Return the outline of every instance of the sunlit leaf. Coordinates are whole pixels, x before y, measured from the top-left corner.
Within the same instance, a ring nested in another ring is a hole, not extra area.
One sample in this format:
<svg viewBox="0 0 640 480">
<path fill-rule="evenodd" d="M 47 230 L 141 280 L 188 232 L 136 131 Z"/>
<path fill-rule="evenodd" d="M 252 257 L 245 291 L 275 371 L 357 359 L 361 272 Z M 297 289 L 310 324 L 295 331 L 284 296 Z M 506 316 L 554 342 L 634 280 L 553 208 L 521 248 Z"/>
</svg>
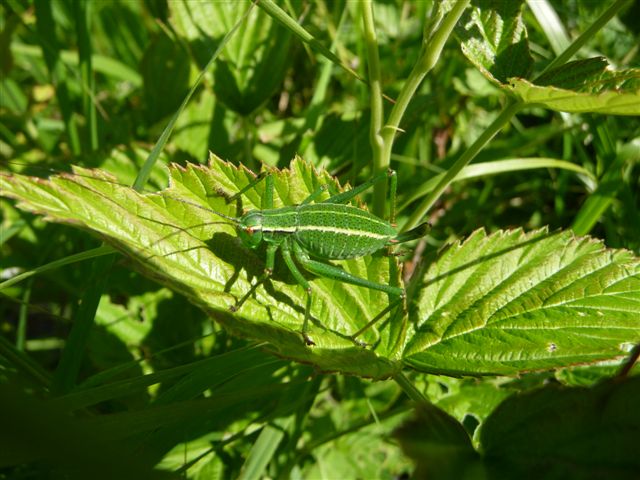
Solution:
<svg viewBox="0 0 640 480">
<path fill-rule="evenodd" d="M 233 333 L 247 338 L 270 342 L 272 349 L 285 356 L 313 364 L 323 370 L 336 370 L 374 377 L 389 376 L 400 365 L 378 355 L 389 355 L 397 340 L 388 335 L 398 335 L 402 328 L 384 328 L 379 336 L 375 329 L 363 333 L 362 340 L 377 344 L 375 349 L 356 346 L 347 336 L 357 331 L 389 304 L 386 294 L 327 279 L 310 276 L 314 294 L 310 334 L 316 344 L 312 349 L 305 345 L 299 332 L 303 323 L 306 294 L 290 274 L 279 257 L 272 280 L 259 287 L 237 313 L 232 314 L 230 308 L 248 291 L 264 269 L 264 250 L 252 251 L 245 248 L 236 236 L 234 227 L 207 209 L 233 216 L 237 215 L 237 204 L 227 204 L 224 195 L 231 196 L 255 177 L 250 171 L 215 159 L 210 168 L 202 166 L 171 167 L 171 187 L 157 194 L 140 194 L 116 182 L 112 176 L 97 170 L 75 169 L 75 175 L 54 176 L 49 180 L 20 176 L 1 176 L 3 195 L 19 199 L 21 208 L 46 215 L 47 219 L 88 229 L 131 258 L 134 268 L 185 296 Z M 289 170 L 275 172 L 276 206 L 299 203 L 322 184 L 331 183 L 334 190 L 338 185 L 326 174 L 319 175 L 305 162 L 294 159 Z M 368 257 L 342 262 L 344 270 L 379 283 L 388 283 L 388 257 Z M 264 181 L 243 195 L 242 208 L 261 208 Z"/>
<path fill-rule="evenodd" d="M 640 88 L 632 91 L 605 90 L 597 93 L 582 93 L 551 86 L 538 86 L 526 80 L 513 78 L 509 83 L 509 90 L 525 103 L 542 105 L 552 110 L 575 113 L 591 112 L 595 113 L 621 115 L 640 115 Z"/>
<path fill-rule="evenodd" d="M 408 364 L 423 371 L 457 374 L 507 374 L 601 361 L 625 356 L 633 343 L 640 342 L 640 261 L 626 250 L 608 250 L 598 241 L 587 238 L 575 238 L 570 232 L 548 233 L 544 230 L 524 234 L 521 230 L 500 232 L 489 236 L 479 229 L 464 242 L 450 246 L 428 270 L 422 279 L 414 307 L 410 314 L 411 331 L 403 357 Z"/>
</svg>

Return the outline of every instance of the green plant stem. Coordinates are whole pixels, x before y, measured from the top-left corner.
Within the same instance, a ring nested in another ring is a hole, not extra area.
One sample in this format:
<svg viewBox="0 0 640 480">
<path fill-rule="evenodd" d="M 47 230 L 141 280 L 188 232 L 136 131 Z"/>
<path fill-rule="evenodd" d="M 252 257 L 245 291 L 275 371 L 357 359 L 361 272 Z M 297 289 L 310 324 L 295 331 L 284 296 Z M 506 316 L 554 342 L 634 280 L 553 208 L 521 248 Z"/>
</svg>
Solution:
<svg viewBox="0 0 640 480">
<path fill-rule="evenodd" d="M 543 75 L 549 71 L 567 62 L 590 40 L 594 37 L 597 32 L 623 8 L 632 0 L 618 0 L 613 4 L 575 40 L 568 46 L 566 50 L 559 55 L 544 68 L 537 78 Z"/>
<path fill-rule="evenodd" d="M 441 54 L 443 48 L 453 29 L 467 6 L 471 0 L 459 0 L 445 17 L 439 27 L 430 39 L 426 39 L 419 58 L 403 87 L 389 116 L 389 119 L 384 128 L 383 135 L 386 146 L 390 151 L 395 134 L 399 129 L 400 122 L 407 108 L 417 89 L 426 75 L 433 67 L 437 62 Z"/>
<path fill-rule="evenodd" d="M 509 100 L 501 113 L 494 121 L 458 159 L 446 172 L 433 190 L 432 190 L 415 210 L 403 227 L 403 231 L 409 230 L 419 224 L 422 219 L 433 205 L 437 199 L 447 187 L 455 178 L 465 166 L 469 164 L 488 142 L 504 127 L 523 105 L 523 103 L 515 100 Z"/>
<path fill-rule="evenodd" d="M 394 381 L 399 385 L 409 398 L 418 403 L 430 403 L 426 396 L 421 393 L 405 375 L 401 372 L 400 372 L 393 376 Z"/>
<path fill-rule="evenodd" d="M 380 168 L 387 168 L 390 163 L 391 154 L 396 132 L 412 98 L 426 75 L 434 66 L 440 57 L 443 48 L 452 31 L 465 9 L 469 4 L 471 0 L 459 0 L 444 18 L 439 26 L 430 38 L 425 38 L 424 43 L 419 60 L 415 64 L 400 93 L 385 125 L 382 130 L 383 148 L 382 157 L 379 164 Z M 374 190 L 374 201 L 378 198 L 377 191 Z M 374 204 L 374 213 L 377 213 Z"/>
<path fill-rule="evenodd" d="M 370 104 L 371 109 L 370 132 L 370 139 L 373 155 L 372 161 L 373 167 L 372 172 L 373 176 L 387 169 L 389 165 L 389 155 L 386 159 L 383 157 L 384 143 L 381 133 L 383 124 L 384 110 L 382 95 L 380 63 L 373 11 L 373 5 L 371 0 L 367 0 L 362 3 L 362 15 L 364 31 L 364 38 L 366 47 L 368 64 Z M 386 192 L 387 186 L 386 182 L 378 182 L 374 187 L 372 207 L 373 213 L 381 217 L 385 217 Z"/>
</svg>

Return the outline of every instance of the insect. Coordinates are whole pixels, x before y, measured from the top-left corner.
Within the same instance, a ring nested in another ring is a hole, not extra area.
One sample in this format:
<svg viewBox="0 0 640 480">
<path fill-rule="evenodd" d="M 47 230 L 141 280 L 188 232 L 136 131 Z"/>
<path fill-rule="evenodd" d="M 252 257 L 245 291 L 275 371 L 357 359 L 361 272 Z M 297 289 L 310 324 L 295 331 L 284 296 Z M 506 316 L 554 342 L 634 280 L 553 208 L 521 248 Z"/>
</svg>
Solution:
<svg viewBox="0 0 640 480">
<path fill-rule="evenodd" d="M 254 285 L 231 309 L 237 311 L 257 287 L 273 274 L 276 252 L 280 250 L 284 262 L 295 279 L 307 292 L 304 320 L 301 333 L 306 345 L 315 345 L 308 333 L 313 288 L 298 267 L 319 276 L 387 293 L 390 298 L 390 305 L 350 338 L 356 343 L 362 345 L 356 338 L 399 304 L 405 296 L 404 288 L 378 283 L 353 275 L 326 261 L 356 258 L 371 254 L 386 247 L 418 238 L 424 235 L 429 227 L 427 222 L 405 233 L 399 233 L 393 223 L 395 214 L 395 194 L 397 187 L 397 177 L 395 171 L 389 170 L 377 175 L 361 185 L 313 204 L 327 188 L 326 184 L 321 186 L 298 205 L 273 208 L 274 183 L 271 174 L 263 172 L 241 190 L 226 200 L 229 204 L 264 179 L 266 183 L 262 209 L 249 211 L 238 218 L 225 215 L 196 204 L 194 206 L 208 210 L 234 224 L 239 238 L 246 247 L 254 249 L 264 242 L 266 246 L 265 270 Z M 391 212 L 388 222 L 360 208 L 346 204 L 352 199 L 375 184 L 386 179 L 390 179 Z"/>
</svg>

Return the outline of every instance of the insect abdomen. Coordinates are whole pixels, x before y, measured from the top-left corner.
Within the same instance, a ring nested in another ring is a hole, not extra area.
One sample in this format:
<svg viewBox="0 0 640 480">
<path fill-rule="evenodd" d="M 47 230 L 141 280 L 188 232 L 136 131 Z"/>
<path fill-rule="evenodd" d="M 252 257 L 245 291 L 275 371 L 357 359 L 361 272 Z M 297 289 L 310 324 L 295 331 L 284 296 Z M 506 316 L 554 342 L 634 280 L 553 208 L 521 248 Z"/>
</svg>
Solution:
<svg viewBox="0 0 640 480">
<path fill-rule="evenodd" d="M 343 259 L 359 257 L 370 254 L 384 247 L 397 233 L 389 223 L 373 215 L 366 211 L 349 205 L 331 204 L 310 204 L 297 207 L 298 223 L 295 236 L 299 243 L 313 256 L 328 259 Z"/>
</svg>

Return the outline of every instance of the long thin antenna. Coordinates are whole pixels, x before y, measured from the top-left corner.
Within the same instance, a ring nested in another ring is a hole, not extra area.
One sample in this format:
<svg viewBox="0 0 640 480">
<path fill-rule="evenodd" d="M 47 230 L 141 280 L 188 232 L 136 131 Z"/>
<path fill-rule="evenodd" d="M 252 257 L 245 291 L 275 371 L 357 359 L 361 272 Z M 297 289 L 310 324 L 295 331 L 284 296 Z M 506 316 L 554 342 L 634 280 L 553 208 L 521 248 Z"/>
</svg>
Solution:
<svg viewBox="0 0 640 480">
<path fill-rule="evenodd" d="M 205 207 L 196 203 L 187 200 L 179 199 L 165 194 L 161 196 L 178 202 L 187 204 L 214 214 L 229 221 L 235 225 L 241 225 L 240 221 L 236 218 L 218 212 L 210 208 Z"/>
</svg>

